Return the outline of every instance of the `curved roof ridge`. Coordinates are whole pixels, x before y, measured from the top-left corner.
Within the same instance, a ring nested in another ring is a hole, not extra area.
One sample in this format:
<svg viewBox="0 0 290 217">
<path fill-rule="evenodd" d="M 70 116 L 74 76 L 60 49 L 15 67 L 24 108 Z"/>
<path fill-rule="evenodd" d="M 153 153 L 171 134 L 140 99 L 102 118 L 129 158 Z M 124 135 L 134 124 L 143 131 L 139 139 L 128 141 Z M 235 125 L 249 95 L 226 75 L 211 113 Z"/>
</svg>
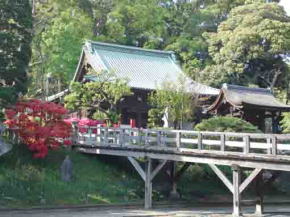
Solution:
<svg viewBox="0 0 290 217">
<path fill-rule="evenodd" d="M 250 87 L 249 87 L 237 85 L 235 85 L 224 83 L 222 87 L 222 89 L 226 89 L 232 91 L 236 90 L 239 91 L 258 92 L 256 93 L 259 93 L 272 94 L 271 90 L 267 88 Z"/>
<path fill-rule="evenodd" d="M 126 45 L 122 45 L 111 43 L 107 43 L 103 42 L 91 41 L 89 40 L 85 43 L 89 43 L 93 45 L 96 45 L 108 48 L 119 49 L 124 51 L 125 50 L 131 51 L 144 52 L 152 53 L 157 54 L 174 55 L 174 51 L 168 51 L 160 50 L 150 49 L 138 47 L 130 46 Z"/>
</svg>

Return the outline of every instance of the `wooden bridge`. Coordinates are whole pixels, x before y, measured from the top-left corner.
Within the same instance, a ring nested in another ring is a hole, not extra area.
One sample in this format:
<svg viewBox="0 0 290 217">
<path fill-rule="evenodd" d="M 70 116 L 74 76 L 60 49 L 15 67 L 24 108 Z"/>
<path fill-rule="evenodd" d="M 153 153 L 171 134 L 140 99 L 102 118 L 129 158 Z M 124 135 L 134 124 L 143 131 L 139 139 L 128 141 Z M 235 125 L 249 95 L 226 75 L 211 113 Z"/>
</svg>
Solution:
<svg viewBox="0 0 290 217">
<path fill-rule="evenodd" d="M 78 130 L 75 126 L 74 142 L 78 151 L 91 154 L 120 156 L 127 157 L 145 183 L 145 208 L 152 208 L 152 182 L 154 178 L 167 162 L 184 162 L 184 166 L 178 171 L 173 171 L 173 190 L 176 191 L 176 181 L 191 163 L 195 163 L 208 164 L 230 191 L 233 195 L 233 216 L 240 216 L 241 212 L 241 194 L 258 175 L 264 170 L 271 170 L 290 171 L 290 135 L 237 133 L 202 132 L 178 130 L 129 129 L 115 128 L 91 127 L 82 127 Z M 218 168 L 218 164 L 232 167 L 232 181 L 228 179 L 224 173 Z M 251 170 L 250 174 L 245 180 L 241 181 L 241 170 Z M 256 204 L 256 214 L 262 214 L 262 200 Z M 137 160 L 139 158 L 145 158 L 145 170 Z M 157 166 L 153 169 L 152 160 L 158 161 Z"/>
</svg>

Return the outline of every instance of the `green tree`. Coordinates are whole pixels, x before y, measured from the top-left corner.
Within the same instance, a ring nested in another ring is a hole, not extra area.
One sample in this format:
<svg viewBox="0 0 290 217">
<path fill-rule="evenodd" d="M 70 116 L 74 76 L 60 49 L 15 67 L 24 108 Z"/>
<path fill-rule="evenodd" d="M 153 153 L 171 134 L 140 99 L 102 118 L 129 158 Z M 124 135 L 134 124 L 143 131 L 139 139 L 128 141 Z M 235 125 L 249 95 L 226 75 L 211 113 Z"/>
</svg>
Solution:
<svg viewBox="0 0 290 217">
<path fill-rule="evenodd" d="M 149 95 L 149 104 L 153 107 L 149 111 L 149 127 L 160 127 L 162 123 L 161 119 L 164 115 L 168 122 L 169 121 L 173 123 L 175 129 L 179 129 L 182 128 L 182 124 L 193 119 L 193 115 L 196 107 L 196 97 L 191 93 L 187 91 L 187 87 L 185 78 L 180 78 L 177 83 L 168 82 L 164 82 L 161 87 L 160 87 Z"/>
<path fill-rule="evenodd" d="M 112 73 L 110 73 L 105 71 L 100 73 L 94 73 L 96 82 L 91 82 L 83 83 L 75 82 L 71 84 L 70 94 L 65 97 L 65 104 L 66 108 L 73 110 L 84 110 L 88 111 L 88 117 L 96 119 L 108 119 L 110 124 L 119 122 L 120 116 L 120 112 L 117 108 L 117 103 L 124 97 L 132 94 L 127 80 L 118 78 Z"/>
<path fill-rule="evenodd" d="M 178 55 L 184 70 L 192 79 L 199 80 L 199 76 L 198 72 L 208 65 L 209 65 L 211 61 L 208 54 L 208 44 L 202 34 L 206 32 L 216 32 L 219 24 L 226 19 L 231 9 L 238 6 L 246 3 L 246 0 L 221 0 L 217 1 L 213 0 L 175 1 L 172 0 L 170 4 L 167 6 L 169 11 L 167 21 L 168 30 L 167 31 L 169 35 L 168 41 L 166 49 L 174 50 Z"/>
<path fill-rule="evenodd" d="M 27 76 L 28 66 L 31 55 L 31 48 L 30 48 L 32 37 L 32 9 L 29 0 L 16 0 L 12 1 L 8 0 L 0 0 L 0 71 L 0 107 L 5 106 L 15 101 L 20 93 L 24 94 L 27 90 Z"/>
<path fill-rule="evenodd" d="M 164 39 L 165 30 L 165 24 L 164 17 L 167 11 L 159 4 L 160 0 L 119 0 L 112 11 L 108 15 L 105 26 L 105 30 L 104 33 L 100 35 L 99 39 L 107 41 L 119 43 L 128 45 L 132 45 L 141 47 L 154 48 L 159 47 L 159 45 L 163 43 Z"/>
<path fill-rule="evenodd" d="M 288 84 L 287 66 L 283 60 L 283 56 L 289 52 L 290 46 L 290 19 L 286 14 L 282 7 L 275 3 L 255 3 L 234 8 L 230 13 L 228 19 L 223 22 L 219 25 L 217 33 L 204 34 L 209 44 L 209 52 L 213 60 L 213 64 L 207 67 L 200 75 L 203 81 L 214 86 L 219 86 L 224 82 L 233 83 L 243 85 L 257 85 L 261 87 L 268 87 L 272 88 L 276 87 L 285 88 Z"/>
<path fill-rule="evenodd" d="M 239 118 L 226 116 L 222 116 L 218 117 L 215 117 L 203 120 L 201 123 L 197 124 L 194 128 L 194 130 L 201 131 L 222 132 L 238 132 L 253 133 L 257 133 L 261 131 L 257 128 L 257 127 L 246 121 Z"/>
<path fill-rule="evenodd" d="M 32 84 L 30 90 L 31 95 L 35 95 L 38 89 L 43 94 L 45 94 L 45 85 L 47 77 L 50 76 L 54 83 L 59 83 L 60 88 L 51 87 L 56 91 L 66 88 L 74 73 L 76 68 L 81 51 L 82 44 L 87 39 L 93 39 L 93 24 L 92 20 L 80 6 L 78 0 L 49 0 L 46 2 L 38 2 L 35 6 L 34 39 L 33 40 L 33 55 L 31 65 Z M 51 82 L 49 86 L 53 86 Z"/>
</svg>

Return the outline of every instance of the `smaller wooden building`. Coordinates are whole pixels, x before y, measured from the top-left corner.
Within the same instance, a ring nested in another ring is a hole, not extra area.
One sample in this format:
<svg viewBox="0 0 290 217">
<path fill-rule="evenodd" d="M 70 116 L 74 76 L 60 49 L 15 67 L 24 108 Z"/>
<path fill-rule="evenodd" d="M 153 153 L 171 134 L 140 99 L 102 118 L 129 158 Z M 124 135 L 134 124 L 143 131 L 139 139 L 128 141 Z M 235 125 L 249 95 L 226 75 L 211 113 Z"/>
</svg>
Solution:
<svg viewBox="0 0 290 217">
<path fill-rule="evenodd" d="M 283 103 L 277 100 L 269 89 L 261 88 L 251 88 L 242 86 L 225 84 L 222 87 L 218 96 L 214 102 L 207 110 L 207 112 L 217 115 L 229 115 L 242 118 L 247 121 L 257 126 L 264 132 L 280 133 L 279 123 L 281 119 L 281 112 L 285 112 L 290 111 L 290 106 Z"/>
</svg>

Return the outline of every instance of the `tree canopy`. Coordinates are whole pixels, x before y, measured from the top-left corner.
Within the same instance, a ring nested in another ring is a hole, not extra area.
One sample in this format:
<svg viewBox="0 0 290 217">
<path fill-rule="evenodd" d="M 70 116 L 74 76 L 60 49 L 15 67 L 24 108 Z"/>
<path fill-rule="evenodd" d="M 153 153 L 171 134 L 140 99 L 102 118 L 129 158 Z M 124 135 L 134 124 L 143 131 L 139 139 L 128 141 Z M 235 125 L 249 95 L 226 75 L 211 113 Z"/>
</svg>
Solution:
<svg viewBox="0 0 290 217">
<path fill-rule="evenodd" d="M 28 66 L 31 55 L 31 48 L 30 48 L 32 37 L 32 10 L 29 0 L 16 0 L 12 1 L 6 0 L 0 0 L 0 106 L 6 106 L 17 99 L 19 93 L 25 94 L 27 89 L 27 78 Z"/>
<path fill-rule="evenodd" d="M 65 105 L 68 109 L 75 110 L 84 110 L 88 112 L 88 117 L 92 119 L 104 119 L 109 121 L 109 124 L 116 123 L 120 120 L 120 111 L 117 110 L 117 103 L 124 97 L 132 94 L 131 90 L 127 83 L 127 80 L 117 78 L 113 73 L 108 72 L 104 71 L 106 72 L 94 73 L 97 81 L 84 83 L 75 82 L 71 84 L 71 93 L 65 97 Z"/>
<path fill-rule="evenodd" d="M 227 19 L 220 24 L 216 33 L 205 33 L 204 35 L 207 39 L 209 46 L 208 50 L 213 62 L 208 66 L 205 69 L 200 75 L 203 81 L 214 86 L 219 86 L 224 82 L 245 85 L 256 85 L 262 87 L 267 87 L 272 88 L 277 87 L 284 88 L 289 84 L 287 64 L 283 60 L 284 56 L 287 55 L 290 49 L 290 19 L 286 14 L 282 7 L 275 3 L 255 3 L 241 6 L 234 8 L 230 13 Z"/>
<path fill-rule="evenodd" d="M 194 94 L 188 92 L 186 85 L 185 80 L 182 76 L 177 83 L 165 82 L 156 91 L 152 92 L 149 96 L 149 102 L 152 107 L 149 111 L 149 127 L 158 127 L 163 126 L 162 119 L 165 118 L 167 122 L 172 122 L 175 129 L 179 129 L 182 128 L 182 124 L 189 121 L 193 119 L 194 112 L 197 102 Z"/>
</svg>

